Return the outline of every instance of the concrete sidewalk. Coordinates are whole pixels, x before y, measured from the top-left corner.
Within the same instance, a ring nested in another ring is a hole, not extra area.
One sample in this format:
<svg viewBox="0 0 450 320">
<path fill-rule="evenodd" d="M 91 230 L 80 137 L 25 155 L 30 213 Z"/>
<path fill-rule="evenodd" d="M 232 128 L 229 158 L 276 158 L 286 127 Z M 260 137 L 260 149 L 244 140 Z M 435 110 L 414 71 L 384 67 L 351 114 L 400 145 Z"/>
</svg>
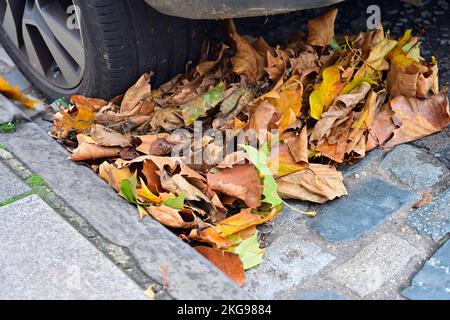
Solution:
<svg viewBox="0 0 450 320">
<path fill-rule="evenodd" d="M 45 202 L 4 163 L 0 161 L 0 174 L 1 178 L 0 199 L 0 299 L 32 299 L 129 299 L 138 300 L 146 298 L 142 289 L 108 259 Z M 6 155 L 3 149 L 2 156 Z"/>
</svg>

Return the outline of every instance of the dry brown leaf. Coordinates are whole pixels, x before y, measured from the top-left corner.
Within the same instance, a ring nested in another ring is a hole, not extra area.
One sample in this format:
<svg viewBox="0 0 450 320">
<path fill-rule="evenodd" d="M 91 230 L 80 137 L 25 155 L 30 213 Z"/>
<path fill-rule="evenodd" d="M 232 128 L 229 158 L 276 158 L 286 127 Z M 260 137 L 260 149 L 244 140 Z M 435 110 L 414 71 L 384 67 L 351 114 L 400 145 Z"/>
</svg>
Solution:
<svg viewBox="0 0 450 320">
<path fill-rule="evenodd" d="M 71 102 L 75 104 L 77 107 L 81 106 L 90 107 L 94 109 L 97 112 L 107 105 L 108 105 L 108 102 L 102 99 L 93 98 L 89 98 L 79 95 L 75 95 L 70 98 Z"/>
<path fill-rule="evenodd" d="M 418 78 L 417 83 L 417 94 L 416 92 L 417 97 L 421 98 L 425 98 L 431 89 L 431 91 L 435 94 L 439 93 L 438 92 L 438 68 L 437 64 L 435 64 L 428 68 L 430 69 L 425 73 L 421 73 Z"/>
<path fill-rule="evenodd" d="M 334 32 L 334 27 L 335 21 L 338 11 L 337 9 L 332 9 L 323 15 L 309 21 L 307 26 L 308 28 L 308 36 L 307 43 L 314 46 L 327 47 L 335 35 Z"/>
<path fill-rule="evenodd" d="M 192 230 L 189 236 L 189 239 L 196 241 L 207 243 L 219 249 L 225 249 L 233 246 L 234 244 L 228 240 L 225 236 L 221 235 L 217 230 L 211 227 L 206 229 L 200 230 L 196 229 Z"/>
<path fill-rule="evenodd" d="M 208 202 L 210 202 L 209 198 L 205 195 L 197 188 L 188 182 L 182 175 L 178 174 L 171 176 L 169 176 L 165 170 L 161 174 L 161 184 L 164 189 L 174 193 L 178 195 L 185 194 L 187 200 L 199 201 L 202 200 Z"/>
<path fill-rule="evenodd" d="M 305 125 L 302 129 L 299 135 L 297 135 L 287 140 L 286 141 L 287 144 L 289 148 L 289 150 L 296 163 L 308 163 L 308 156 L 309 152 L 308 147 L 308 135 L 307 126 Z"/>
<path fill-rule="evenodd" d="M 109 147 L 127 147 L 131 146 L 131 137 L 128 135 L 124 135 L 117 132 L 104 126 L 97 124 L 93 124 L 91 132 L 91 137 L 95 140 L 98 145 Z"/>
<path fill-rule="evenodd" d="M 418 80 L 419 76 L 419 69 L 414 63 L 404 68 L 397 66 L 396 63 L 391 63 L 390 69 L 388 73 L 387 82 L 387 87 L 390 97 L 395 97 L 401 95 L 409 97 L 414 97 L 416 96 Z"/>
<path fill-rule="evenodd" d="M 123 180 L 129 179 L 133 175 L 129 169 L 130 168 L 124 168 L 120 169 L 109 163 L 105 161 L 99 167 L 99 176 L 106 182 L 110 185 L 118 192 L 120 191 L 120 185 Z"/>
<path fill-rule="evenodd" d="M 413 206 L 414 209 L 418 209 L 428 204 L 433 201 L 433 196 L 432 194 L 428 192 L 424 192 L 422 195 L 422 199 L 413 205 Z"/>
<path fill-rule="evenodd" d="M 278 192 L 286 199 L 295 199 L 314 202 L 315 203 L 324 203 L 333 199 L 347 195 L 346 189 L 343 183 L 343 175 L 332 166 L 317 164 L 310 164 L 310 170 L 300 171 L 281 178 L 277 180 L 278 186 Z"/>
<path fill-rule="evenodd" d="M 303 170 L 308 168 L 308 162 L 301 162 L 297 163 L 292 155 L 288 146 L 285 142 L 282 142 L 274 146 L 273 146 L 270 152 L 270 157 L 268 165 L 274 176 L 279 177 L 285 176 L 295 172 Z"/>
<path fill-rule="evenodd" d="M 450 115 L 448 98 L 445 93 L 439 93 L 424 100 L 420 100 L 416 98 L 407 98 L 403 96 L 399 96 L 390 101 L 390 105 L 394 113 L 393 120 L 398 127 L 394 132 L 394 136 L 384 146 L 391 147 L 400 144 L 410 142 L 440 131 L 450 124 Z"/>
<path fill-rule="evenodd" d="M 126 93 L 121 104 L 120 113 L 132 113 L 133 109 L 137 107 L 141 101 L 146 98 L 151 97 L 151 86 L 149 82 L 153 74 L 149 73 L 141 76 L 141 77 Z"/>
<path fill-rule="evenodd" d="M 262 189 L 258 172 L 254 166 L 249 164 L 245 164 L 241 165 L 236 165 L 231 168 L 222 169 L 215 173 L 209 172 L 207 175 L 207 185 L 211 190 L 241 199 L 251 208 L 256 208 L 260 206 L 261 202 Z"/>
<path fill-rule="evenodd" d="M 282 77 L 286 70 L 287 64 L 289 57 L 285 52 L 278 47 L 278 48 L 275 49 L 275 55 L 272 55 L 271 50 L 267 51 L 267 59 L 268 65 L 265 69 L 270 79 L 276 81 Z"/>
<path fill-rule="evenodd" d="M 243 265 L 238 255 L 230 252 L 206 247 L 196 247 L 195 249 L 212 263 L 225 274 L 237 284 L 241 287 L 245 282 L 245 274 L 244 270 Z"/>
<path fill-rule="evenodd" d="M 233 65 L 233 71 L 237 74 L 246 79 L 251 83 L 254 83 L 259 80 L 264 76 L 266 63 L 265 58 L 258 53 L 249 41 L 245 38 L 241 36 L 236 33 L 232 33 L 231 37 L 234 41 L 236 45 L 237 50 L 236 55 L 231 58 L 231 61 Z"/>
<path fill-rule="evenodd" d="M 187 209 L 183 210 L 178 210 L 162 205 L 160 206 L 151 206 L 146 208 L 146 211 L 156 220 L 162 224 L 168 227 L 179 229 L 189 229 L 197 227 L 199 223 L 199 218 L 194 214 L 192 210 Z"/>
<path fill-rule="evenodd" d="M 82 142 L 69 158 L 70 160 L 78 162 L 83 161 L 97 160 L 100 159 L 116 158 L 120 157 L 121 148 L 109 147 L 104 147 L 93 144 Z"/>
</svg>

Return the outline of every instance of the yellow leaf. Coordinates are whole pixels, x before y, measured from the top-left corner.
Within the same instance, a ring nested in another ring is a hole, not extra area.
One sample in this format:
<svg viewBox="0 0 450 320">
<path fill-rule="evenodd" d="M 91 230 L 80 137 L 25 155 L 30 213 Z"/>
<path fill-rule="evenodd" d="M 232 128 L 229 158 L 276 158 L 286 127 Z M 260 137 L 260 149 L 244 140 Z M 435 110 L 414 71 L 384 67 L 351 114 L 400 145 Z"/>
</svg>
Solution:
<svg viewBox="0 0 450 320">
<path fill-rule="evenodd" d="M 10 83 L 0 76 L 0 93 L 4 95 L 8 98 L 12 99 L 19 102 L 25 106 L 29 108 L 34 108 L 34 107 L 38 102 L 38 101 L 30 99 L 19 91 L 19 86 L 17 85 L 13 87 L 10 84 Z"/>
<path fill-rule="evenodd" d="M 158 204 L 162 202 L 162 199 L 151 192 L 142 179 L 143 178 L 140 178 L 141 184 L 141 188 L 138 192 L 138 196 L 140 196 L 150 201 L 151 202 Z"/>
<path fill-rule="evenodd" d="M 399 40 L 395 46 L 389 54 L 388 53 L 388 58 L 392 59 L 393 58 L 398 55 L 404 53 L 403 48 L 408 42 L 411 38 L 412 29 L 408 29 L 404 34 Z"/>
<path fill-rule="evenodd" d="M 332 104 L 334 100 L 339 94 L 341 90 L 343 85 L 340 78 L 341 72 L 338 66 L 334 65 L 327 68 L 323 72 L 323 81 L 319 88 L 313 91 L 310 97 L 311 116 L 316 120 L 320 120 L 323 112 Z"/>
<path fill-rule="evenodd" d="M 251 213 L 249 209 L 246 209 L 235 215 L 234 215 L 229 218 L 222 221 L 216 225 L 216 229 L 219 231 L 222 236 L 228 236 L 234 234 L 250 227 L 263 224 L 269 221 L 274 219 L 279 212 L 275 209 L 264 218 L 258 215 Z"/>
<path fill-rule="evenodd" d="M 366 60 L 364 64 L 355 76 L 355 78 L 359 77 L 364 78 L 376 79 L 379 70 L 388 70 L 389 66 L 385 58 L 388 54 L 396 45 L 397 41 L 385 36 L 382 40 L 374 45 L 371 49 L 369 56 Z"/>
<path fill-rule="evenodd" d="M 345 85 L 340 94 L 341 95 L 347 94 L 359 87 L 364 82 L 368 83 L 370 85 L 375 85 L 379 84 L 375 81 L 369 78 L 359 77 L 355 78 L 352 81 Z"/>
</svg>

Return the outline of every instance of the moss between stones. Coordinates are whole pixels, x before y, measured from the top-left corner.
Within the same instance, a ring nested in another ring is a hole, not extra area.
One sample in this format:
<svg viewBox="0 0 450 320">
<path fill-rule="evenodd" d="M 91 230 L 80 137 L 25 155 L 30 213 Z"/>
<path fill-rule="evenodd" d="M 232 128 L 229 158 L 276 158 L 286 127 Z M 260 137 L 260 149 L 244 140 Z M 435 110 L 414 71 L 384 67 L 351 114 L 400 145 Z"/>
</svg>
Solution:
<svg viewBox="0 0 450 320">
<path fill-rule="evenodd" d="M 0 133 L 12 133 L 14 131 L 15 127 L 16 126 L 12 123 L 2 123 L 4 124 L 0 124 Z"/>
<path fill-rule="evenodd" d="M 25 193 L 21 195 L 11 198 L 5 201 L 0 203 L 0 207 L 3 207 L 10 204 L 20 200 L 34 194 L 34 192 L 32 191 Z"/>
<path fill-rule="evenodd" d="M 37 175 L 33 175 L 33 176 L 28 179 L 27 179 L 26 183 L 32 188 L 33 193 L 37 194 L 39 196 L 45 201 L 50 191 L 49 187 L 48 187 L 43 178 Z"/>
</svg>

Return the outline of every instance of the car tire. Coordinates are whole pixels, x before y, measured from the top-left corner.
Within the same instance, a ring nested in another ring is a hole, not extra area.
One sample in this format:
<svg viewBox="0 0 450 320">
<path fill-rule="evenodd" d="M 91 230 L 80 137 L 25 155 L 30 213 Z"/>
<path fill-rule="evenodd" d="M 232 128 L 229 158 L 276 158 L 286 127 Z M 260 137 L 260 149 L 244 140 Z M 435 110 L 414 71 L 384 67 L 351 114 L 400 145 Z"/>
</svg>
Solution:
<svg viewBox="0 0 450 320">
<path fill-rule="evenodd" d="M 27 78 L 50 99 L 54 99 L 79 94 L 91 97 L 100 97 L 106 99 L 122 94 L 144 73 L 154 71 L 155 75 L 152 80 L 152 85 L 159 85 L 174 75 L 184 72 L 186 64 L 189 60 L 195 61 L 199 55 L 201 43 L 203 39 L 203 21 L 190 20 L 163 15 L 146 4 L 144 0 L 74 0 L 73 4 L 79 6 L 81 31 L 84 50 L 84 70 L 80 82 L 72 88 L 62 87 L 50 82 L 32 67 L 25 54 L 15 46 L 5 33 L 0 30 L 0 40 L 4 47 Z"/>
</svg>

